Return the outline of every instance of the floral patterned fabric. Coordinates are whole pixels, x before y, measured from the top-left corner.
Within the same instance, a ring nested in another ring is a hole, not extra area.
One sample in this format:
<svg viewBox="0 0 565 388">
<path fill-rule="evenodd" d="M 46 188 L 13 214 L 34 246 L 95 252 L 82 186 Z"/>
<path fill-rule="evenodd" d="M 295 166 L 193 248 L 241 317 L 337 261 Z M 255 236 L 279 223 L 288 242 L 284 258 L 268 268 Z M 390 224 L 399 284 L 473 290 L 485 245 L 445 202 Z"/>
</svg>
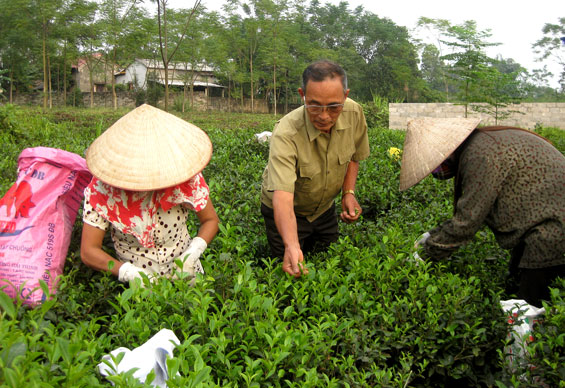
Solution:
<svg viewBox="0 0 565 388">
<path fill-rule="evenodd" d="M 142 246 L 137 238 L 130 234 L 126 234 L 117 229 L 92 208 L 89 203 L 85 201 L 83 216 L 84 223 L 105 231 L 110 229 L 112 242 L 118 259 L 122 262 L 129 262 L 152 273 L 162 276 L 171 277 L 176 266 L 174 262 L 175 258 L 180 258 L 187 249 L 191 241 L 186 224 L 189 216 L 190 211 L 185 204 L 177 205 L 165 212 L 162 208 L 158 209 L 156 215 L 156 225 L 152 232 L 152 238 L 156 246 L 152 248 Z"/>
<path fill-rule="evenodd" d="M 115 228 L 124 234 L 134 236 L 143 247 L 152 248 L 156 246 L 152 233 L 157 223 L 156 213 L 160 209 L 166 212 L 177 205 L 186 204 L 188 208 L 197 212 L 205 207 L 209 198 L 209 189 L 201 172 L 185 183 L 162 190 L 143 192 L 130 191 L 116 188 L 94 178 L 85 190 L 85 202 L 98 214 Z"/>
</svg>

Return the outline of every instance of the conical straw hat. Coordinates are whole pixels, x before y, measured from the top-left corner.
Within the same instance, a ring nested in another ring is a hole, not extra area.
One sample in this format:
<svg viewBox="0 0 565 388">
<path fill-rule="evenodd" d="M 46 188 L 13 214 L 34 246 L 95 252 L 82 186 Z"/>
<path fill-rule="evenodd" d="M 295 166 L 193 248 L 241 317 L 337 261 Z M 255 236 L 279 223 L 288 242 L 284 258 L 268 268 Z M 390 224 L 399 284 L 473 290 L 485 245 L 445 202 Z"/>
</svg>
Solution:
<svg viewBox="0 0 565 388">
<path fill-rule="evenodd" d="M 102 181 L 114 187 L 136 191 L 156 190 L 176 185 L 188 180 L 202 170 L 210 160 L 212 152 L 212 144 L 206 133 L 194 125 L 157 108 L 144 104 L 123 116 L 94 141 L 86 152 L 87 165 L 93 175 Z"/>
<path fill-rule="evenodd" d="M 401 164 L 400 181 L 400 191 L 405 190 L 416 184 L 428 175 L 456 150 L 478 125 L 481 120 L 474 118 L 418 118 L 410 121 L 408 125 Z"/>
</svg>

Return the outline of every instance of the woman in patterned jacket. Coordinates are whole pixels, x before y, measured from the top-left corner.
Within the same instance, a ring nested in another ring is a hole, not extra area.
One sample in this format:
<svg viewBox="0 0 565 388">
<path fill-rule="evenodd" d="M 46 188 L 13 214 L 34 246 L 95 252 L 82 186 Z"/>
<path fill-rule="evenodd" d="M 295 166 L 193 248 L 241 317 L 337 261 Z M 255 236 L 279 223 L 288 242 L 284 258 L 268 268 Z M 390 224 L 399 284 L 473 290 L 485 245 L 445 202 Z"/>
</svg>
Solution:
<svg viewBox="0 0 565 388">
<path fill-rule="evenodd" d="M 555 278 L 565 276 L 565 156 L 545 139 L 535 133 L 515 127 L 487 127 L 477 128 L 480 119 L 437 119 L 425 118 L 410 121 L 405 141 L 400 180 L 400 189 L 405 190 L 417 183 L 431 172 L 433 176 L 440 179 L 455 178 L 454 204 L 454 214 L 451 219 L 424 234 L 416 244 L 422 247 L 424 257 L 438 260 L 446 258 L 458 248 L 472 240 L 476 232 L 485 224 L 491 229 L 500 247 L 511 250 L 510 274 L 516 285 L 518 298 L 524 299 L 530 304 L 541 307 L 541 300 L 549 299 L 549 286 Z"/>
<path fill-rule="evenodd" d="M 121 118 L 93 142 L 86 153 L 87 164 L 94 177 L 85 191 L 81 248 L 81 259 L 87 266 L 100 271 L 110 271 L 123 283 L 142 278 L 142 272 L 152 280 L 159 276 L 171 278 L 186 277 L 193 279 L 197 272 L 203 273 L 199 257 L 217 233 L 219 220 L 209 196 L 209 190 L 201 172 L 211 158 L 212 146 L 207 135 L 197 127 L 173 115 L 148 105 L 142 105 Z M 195 211 L 200 224 L 197 235 L 192 239 L 188 232 L 187 223 L 190 211 Z M 117 257 L 113 257 L 102 248 L 104 235 L 109 228 Z M 183 267 L 179 269 L 173 261 L 179 257 L 183 261 Z"/>
</svg>

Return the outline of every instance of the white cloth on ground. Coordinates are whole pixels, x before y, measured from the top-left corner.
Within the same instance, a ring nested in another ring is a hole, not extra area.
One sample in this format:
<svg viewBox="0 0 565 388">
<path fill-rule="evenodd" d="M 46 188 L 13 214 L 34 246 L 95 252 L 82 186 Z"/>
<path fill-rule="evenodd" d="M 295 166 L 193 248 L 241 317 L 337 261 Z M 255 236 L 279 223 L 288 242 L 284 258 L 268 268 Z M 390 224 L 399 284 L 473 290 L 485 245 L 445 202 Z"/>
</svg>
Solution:
<svg viewBox="0 0 565 388">
<path fill-rule="evenodd" d="M 166 362 L 167 358 L 173 356 L 173 350 L 180 342 L 174 332 L 168 329 L 162 329 L 142 345 L 132 350 L 124 347 L 120 347 L 107 354 L 102 357 L 102 362 L 97 365 L 100 374 L 105 377 L 126 372 L 136 367 L 137 369 L 132 376 L 142 383 L 144 383 L 149 373 L 153 370 L 155 371 L 155 378 L 150 385 L 157 387 L 166 387 L 166 381 L 168 377 L 168 372 Z M 118 357 L 120 353 L 125 353 L 122 359 L 117 366 L 112 359 Z"/>
</svg>

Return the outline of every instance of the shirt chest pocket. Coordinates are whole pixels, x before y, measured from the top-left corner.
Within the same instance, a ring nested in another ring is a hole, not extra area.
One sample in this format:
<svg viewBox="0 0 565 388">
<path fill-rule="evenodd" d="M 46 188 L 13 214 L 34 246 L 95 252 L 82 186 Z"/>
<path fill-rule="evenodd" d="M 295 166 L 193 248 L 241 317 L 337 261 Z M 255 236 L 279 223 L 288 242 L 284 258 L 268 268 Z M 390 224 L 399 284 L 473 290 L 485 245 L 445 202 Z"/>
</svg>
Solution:
<svg viewBox="0 0 565 388">
<path fill-rule="evenodd" d="M 334 174 L 332 174 L 332 178 L 336 180 L 333 184 L 341 186 L 343 184 L 343 180 L 345 176 L 349 163 L 352 159 L 352 157 L 355 151 L 353 145 L 346 145 L 338 151 L 337 160 L 337 165 L 334 171 Z"/>
<path fill-rule="evenodd" d="M 353 144 L 349 144 L 349 143 L 339 149 L 338 154 L 338 162 L 340 166 L 347 165 L 352 159 L 353 155 L 355 152 L 355 148 Z"/>
<path fill-rule="evenodd" d="M 320 178 L 321 173 L 321 169 L 319 165 L 313 164 L 309 164 L 307 165 L 300 165 L 298 169 L 298 174 L 297 179 L 295 185 L 295 191 L 312 191 L 316 186 L 316 180 Z"/>
</svg>

